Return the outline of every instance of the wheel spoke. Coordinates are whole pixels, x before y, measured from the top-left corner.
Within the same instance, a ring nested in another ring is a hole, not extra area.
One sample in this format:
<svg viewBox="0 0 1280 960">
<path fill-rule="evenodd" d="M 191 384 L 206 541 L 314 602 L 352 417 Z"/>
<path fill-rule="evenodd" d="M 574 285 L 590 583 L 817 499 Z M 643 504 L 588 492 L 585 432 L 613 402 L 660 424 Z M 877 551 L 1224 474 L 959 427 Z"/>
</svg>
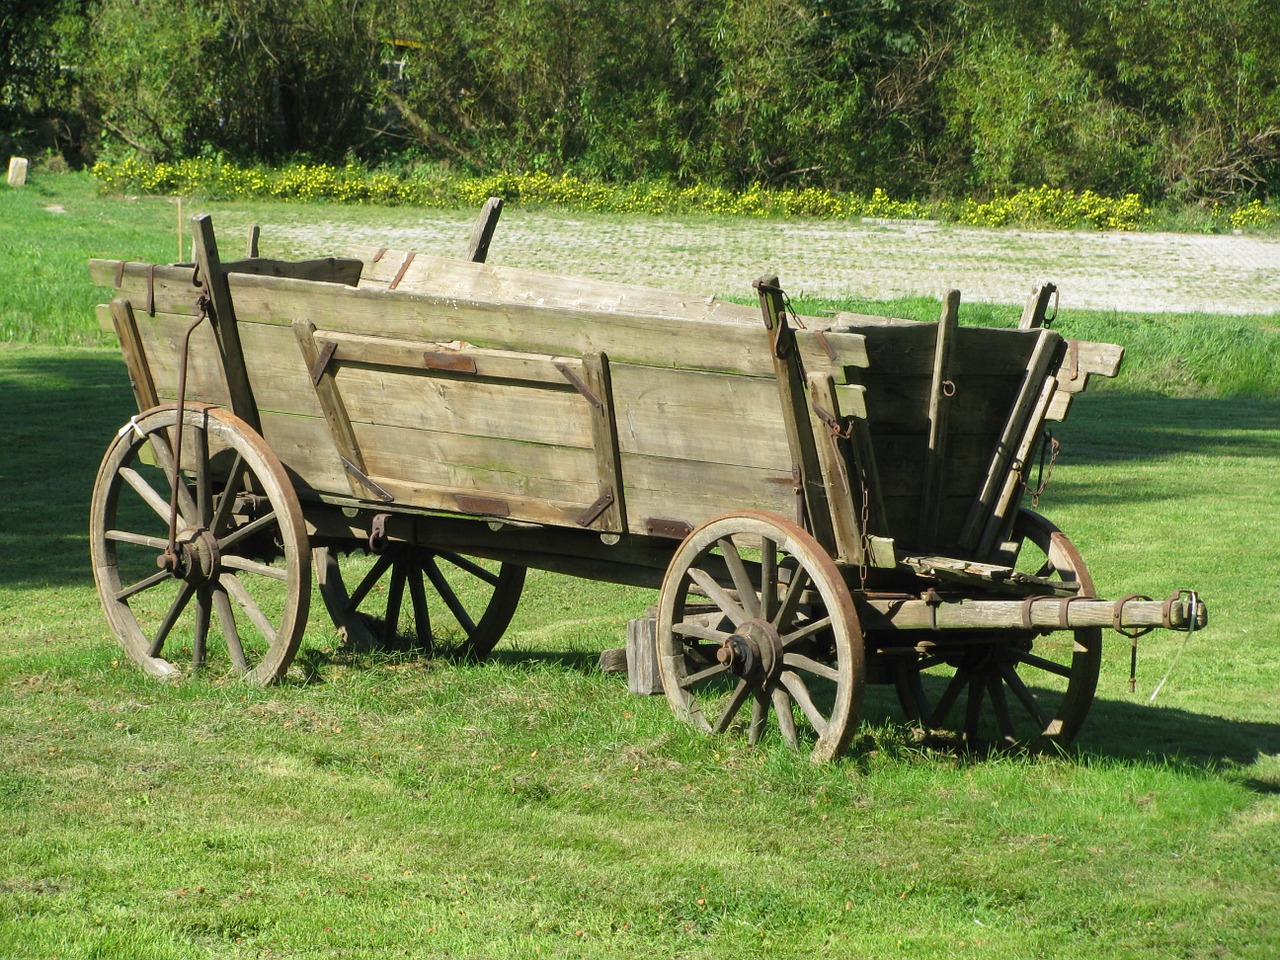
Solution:
<svg viewBox="0 0 1280 960">
<path fill-rule="evenodd" d="M 769 710 L 769 698 L 763 689 L 757 688 L 754 692 L 752 708 L 752 715 L 748 735 L 748 743 L 753 746 L 757 744 L 765 729 Z"/>
<path fill-rule="evenodd" d="M 276 629 L 247 588 L 238 578 L 229 574 L 221 579 L 220 584 L 245 612 L 249 619 L 270 644 L 275 644 L 277 635 Z"/>
<path fill-rule="evenodd" d="M 763 536 L 761 546 L 762 555 L 760 581 L 761 585 L 760 596 L 760 618 L 771 623 L 777 611 L 778 599 L 778 565 L 777 561 L 778 547 L 776 541 Z"/>
<path fill-rule="evenodd" d="M 450 551 L 436 551 L 434 556 L 445 560 L 472 576 L 492 586 L 497 586 L 499 579 L 499 575 L 486 569 L 482 566 L 466 557 Z"/>
<path fill-rule="evenodd" d="M 167 549 L 167 539 L 120 530 L 108 530 L 104 535 L 105 539 L 113 542 L 124 543 L 151 548 L 160 551 Z"/>
<path fill-rule="evenodd" d="M 806 684 L 800 676 L 792 671 L 784 671 L 780 677 L 781 682 L 801 709 L 813 728 L 820 737 L 825 736 L 829 725 L 827 719 L 818 708 L 814 702 Z"/>
<path fill-rule="evenodd" d="M 393 557 L 389 554 L 381 554 L 363 579 L 357 588 L 350 596 L 346 606 L 349 612 L 357 610 L 369 592 L 379 581 L 393 562 Z"/>
<path fill-rule="evenodd" d="M 162 570 L 114 593 L 114 599 L 118 602 L 124 601 L 171 579 L 171 573 Z"/>
<path fill-rule="evenodd" d="M 1051 720 L 1022 679 L 1011 664 L 1003 663 L 1000 668 L 1001 674 L 1008 687 L 1012 690 L 1027 712 L 1038 724 L 1041 731 L 1047 729 L 1050 724 Z"/>
<path fill-rule="evenodd" d="M 715 629 L 693 621 L 683 621 L 672 626 L 674 633 L 681 636 L 706 640 L 717 643 L 722 643 L 731 633 Z"/>
<path fill-rule="evenodd" d="M 246 465 L 246 461 L 238 450 L 221 494 L 215 498 L 216 505 L 214 514 L 209 524 L 209 529 L 216 536 L 218 532 L 226 527 L 238 496 Z"/>
<path fill-rule="evenodd" d="M 830 627 L 832 622 L 831 617 L 827 616 L 806 623 L 798 629 L 782 636 L 783 647 L 790 647 Z"/>
<path fill-rule="evenodd" d="M 786 690 L 779 686 L 774 686 L 771 692 L 772 705 L 777 718 L 780 731 L 786 743 L 793 749 L 798 749 L 799 741 L 792 711 L 792 704 Z"/>
<path fill-rule="evenodd" d="M 223 567 L 255 574 L 268 578 L 287 582 L 289 572 L 283 568 L 274 567 L 267 564 L 245 558 L 232 555 L 221 557 L 221 563 Z"/>
<path fill-rule="evenodd" d="M 958 668 L 935 706 L 932 715 L 926 719 L 929 726 L 938 726 L 950 711 L 967 684 L 969 677 L 968 671 L 963 668 Z"/>
<path fill-rule="evenodd" d="M 192 663 L 193 671 L 199 671 L 203 669 L 207 660 L 207 639 L 209 630 L 212 608 L 212 601 L 211 592 L 207 586 L 197 588 L 196 624 L 192 647 Z"/>
<path fill-rule="evenodd" d="M 476 626 L 473 620 L 436 564 L 434 558 L 428 558 L 423 566 L 424 571 L 439 595 L 465 633 L 469 637 L 475 632 Z"/>
<path fill-rule="evenodd" d="M 985 678 L 982 673 L 975 673 L 970 676 L 966 701 L 964 731 L 966 739 L 972 744 L 978 741 L 982 702 L 986 688 Z"/>
<path fill-rule="evenodd" d="M 405 563 L 401 561 L 393 564 L 387 600 L 383 622 L 382 638 L 384 646 L 390 647 L 394 642 L 398 634 L 399 621 L 406 581 Z"/>
<path fill-rule="evenodd" d="M 167 526 L 170 515 L 170 506 L 168 501 L 148 483 L 146 479 L 134 469 L 130 467 L 121 467 L 118 473 L 126 482 L 157 515 Z"/>
<path fill-rule="evenodd" d="M 205 429 L 196 429 L 195 434 L 195 453 L 196 517 L 199 524 L 208 527 L 213 517 L 211 482 L 211 470 L 208 433 Z"/>
<path fill-rule="evenodd" d="M 146 653 L 150 657 L 158 657 L 169 634 L 184 610 L 195 591 L 195 587 L 187 582 L 183 582 L 178 592 L 151 640 Z"/>
<path fill-rule="evenodd" d="M 237 529 L 218 541 L 218 548 L 225 553 L 236 544 L 268 527 L 277 524 L 276 512 L 272 511 Z"/>
<path fill-rule="evenodd" d="M 238 671 L 242 674 L 248 673 L 250 668 L 243 647 L 228 594 L 222 586 L 213 588 L 213 605 L 219 621 L 228 652 Z"/>
<path fill-rule="evenodd" d="M 172 486 L 176 467 L 173 452 L 168 436 L 158 431 L 149 434 L 148 439 L 157 462 L 165 474 L 167 486 Z M 178 490 L 178 503 L 180 515 L 191 521 L 196 521 L 199 516 L 195 502 L 184 481 L 179 477 L 177 482 Z M 164 517 L 168 520 L 169 508 L 166 502 Z"/>
<path fill-rule="evenodd" d="M 807 589 L 811 581 L 810 575 L 804 568 L 799 568 L 794 571 L 793 577 L 779 608 L 771 622 L 780 633 L 786 633 L 785 628 L 792 623 L 797 613 L 803 592 Z"/>
<path fill-rule="evenodd" d="M 1046 659 L 1026 651 L 1011 648 L 1006 651 L 1009 656 L 1018 661 L 1064 678 L 1069 678 L 1072 672 L 1070 666 Z"/>
<path fill-rule="evenodd" d="M 426 599 L 423 574 L 421 567 L 413 566 L 408 570 L 407 579 L 413 613 L 416 639 L 418 646 L 429 654 L 434 647 L 428 605 Z"/>
<path fill-rule="evenodd" d="M 731 537 L 723 537 L 718 542 L 722 557 L 730 573 L 742 607 L 747 616 L 752 618 L 760 616 L 760 600 L 756 592 L 756 587 L 750 576 L 735 543 Z"/>
<path fill-rule="evenodd" d="M 703 681 L 723 674 L 727 672 L 729 668 L 723 664 L 717 663 L 712 666 L 706 668 L 693 674 L 688 675 L 680 679 L 679 684 L 680 687 L 687 689 Z"/>
<path fill-rule="evenodd" d="M 1016 732 L 1007 697 L 1004 691 L 1004 685 L 1000 676 L 993 672 L 988 676 L 988 694 L 1002 738 L 1006 744 L 1011 745 L 1017 742 Z"/>
<path fill-rule="evenodd" d="M 795 653 L 785 653 L 783 660 L 784 666 L 802 669 L 809 673 L 822 677 L 833 682 L 839 682 L 840 675 L 837 669 L 814 660 L 804 655 Z"/>
<path fill-rule="evenodd" d="M 751 690 L 746 680 L 740 680 L 730 696 L 713 728 L 713 732 L 720 733 L 727 731 Z"/>
<path fill-rule="evenodd" d="M 688 574 L 703 590 L 706 594 L 732 622 L 736 628 L 749 619 L 743 607 L 706 571 L 697 567 L 690 567 Z"/>
</svg>

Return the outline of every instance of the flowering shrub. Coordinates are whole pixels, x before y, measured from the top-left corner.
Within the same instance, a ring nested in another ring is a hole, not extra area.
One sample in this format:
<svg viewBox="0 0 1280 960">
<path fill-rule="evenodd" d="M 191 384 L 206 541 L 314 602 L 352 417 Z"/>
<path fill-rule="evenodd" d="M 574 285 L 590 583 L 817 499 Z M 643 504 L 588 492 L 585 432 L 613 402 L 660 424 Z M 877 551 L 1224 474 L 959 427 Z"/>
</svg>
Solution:
<svg viewBox="0 0 1280 960">
<path fill-rule="evenodd" d="M 1270 227 L 1280 225 L 1280 209 L 1265 204 L 1260 200 L 1256 199 L 1234 211 L 1229 215 L 1229 220 L 1233 228 L 1238 229 Z"/>
<path fill-rule="evenodd" d="M 961 203 L 955 218 L 959 223 L 989 226 L 1002 226 L 1014 224 L 1047 225 L 1062 228 L 1071 228 L 1083 224 L 1097 229 L 1130 230 L 1138 226 L 1143 215 L 1150 213 L 1136 193 L 1119 198 L 1104 197 L 1088 190 L 1080 194 L 1043 186 L 1025 190 L 1007 197 L 999 197 L 985 203 L 968 200 Z"/>
<path fill-rule="evenodd" d="M 808 217 L 831 219 L 867 218 L 909 220 L 937 217 L 977 226 L 1027 225 L 1114 230 L 1134 230 L 1150 211 L 1135 193 L 1114 199 L 1088 191 L 1079 194 L 1045 186 L 980 203 L 971 199 L 949 204 L 929 204 L 914 200 L 895 200 L 878 187 L 867 197 L 818 189 L 777 190 L 754 184 L 742 191 L 707 185 L 680 186 L 662 182 L 608 184 L 542 172 L 481 176 L 402 175 L 369 171 L 353 162 L 343 166 L 304 163 L 281 168 L 242 168 L 206 158 L 151 165 L 133 158 L 95 165 L 93 172 L 104 191 L 203 196 L 212 199 L 276 198 L 457 208 L 477 206 L 491 196 L 500 196 L 511 205 L 564 207 L 597 212 L 663 214 L 701 213 L 714 215 Z M 1280 212 L 1255 201 L 1231 214 L 1232 226 L 1262 226 L 1280 223 Z"/>
</svg>

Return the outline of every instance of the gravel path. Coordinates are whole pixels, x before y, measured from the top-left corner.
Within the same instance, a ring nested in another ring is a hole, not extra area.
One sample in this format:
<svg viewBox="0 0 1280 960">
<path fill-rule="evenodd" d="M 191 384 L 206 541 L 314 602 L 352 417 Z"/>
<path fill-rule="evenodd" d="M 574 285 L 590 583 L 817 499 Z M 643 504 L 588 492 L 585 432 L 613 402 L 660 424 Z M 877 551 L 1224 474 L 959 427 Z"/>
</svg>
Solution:
<svg viewBox="0 0 1280 960">
<path fill-rule="evenodd" d="M 584 217 L 554 212 L 511 210 L 503 214 L 490 254 L 490 262 L 539 268 L 558 273 L 673 287 L 690 292 L 749 295 L 752 279 L 774 271 L 793 295 L 888 297 L 925 294 L 938 295 L 957 286 L 967 300 L 1021 304 L 1033 283 L 1049 279 L 1060 287 L 1062 307 L 1162 312 L 1280 313 L 1280 240 L 1246 236 L 993 230 L 908 222 L 848 224 L 819 221 L 716 220 L 704 218 Z M 399 210 L 381 212 L 378 222 L 333 221 L 266 228 L 267 235 L 302 255 L 332 254 L 350 242 L 463 256 L 472 221 L 467 214 Z"/>
</svg>

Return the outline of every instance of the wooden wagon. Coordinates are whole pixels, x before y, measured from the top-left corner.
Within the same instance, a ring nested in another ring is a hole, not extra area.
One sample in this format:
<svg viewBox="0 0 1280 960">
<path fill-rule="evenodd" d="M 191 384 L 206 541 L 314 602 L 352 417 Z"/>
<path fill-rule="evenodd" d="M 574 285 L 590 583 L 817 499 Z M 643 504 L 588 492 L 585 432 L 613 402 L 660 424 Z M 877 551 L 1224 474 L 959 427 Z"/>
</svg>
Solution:
<svg viewBox="0 0 1280 960">
<path fill-rule="evenodd" d="M 1019 329 L 958 327 L 954 291 L 934 324 L 849 315 L 823 319 L 797 316 L 775 277 L 755 282 L 758 307 L 616 284 L 370 247 L 336 259 L 283 263 L 254 256 L 232 263 L 220 258 L 209 218 L 195 219 L 195 263 L 174 265 L 92 260 L 94 282 L 112 291 L 99 316 L 118 335 L 140 412 L 121 428 L 103 459 L 91 502 L 91 547 L 96 584 L 112 631 L 134 662 L 160 678 L 221 665 L 255 683 L 277 680 L 291 665 L 306 623 L 313 571 L 332 618 L 353 644 L 393 638 L 405 623 L 421 647 L 468 658 L 487 656 L 508 626 L 529 568 L 660 589 L 650 652 L 674 713 L 708 731 L 742 733 L 753 743 L 769 729 L 821 760 L 841 754 L 856 732 L 865 682 L 893 684 L 908 718 L 925 728 L 954 730 L 973 743 L 1069 741 L 1079 730 L 1095 693 L 1104 627 L 1133 635 L 1151 628 L 1198 629 L 1206 611 L 1194 593 L 1102 600 L 1073 542 L 1022 502 L 1047 439 L 1045 423 L 1063 418 L 1090 375 L 1115 375 L 1121 348 L 1066 340 L 1044 324 L 1048 287 L 1031 298 Z"/>
</svg>

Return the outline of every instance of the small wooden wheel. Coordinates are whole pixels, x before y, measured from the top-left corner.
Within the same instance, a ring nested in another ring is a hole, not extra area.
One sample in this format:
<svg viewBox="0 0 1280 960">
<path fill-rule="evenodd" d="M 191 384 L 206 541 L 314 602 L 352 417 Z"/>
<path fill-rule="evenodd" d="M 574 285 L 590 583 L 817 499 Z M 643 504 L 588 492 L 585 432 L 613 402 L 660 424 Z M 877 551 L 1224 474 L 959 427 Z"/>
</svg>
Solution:
<svg viewBox="0 0 1280 960">
<path fill-rule="evenodd" d="M 283 466 L 264 441 L 246 423 L 225 410 L 202 404 L 187 404 L 184 415 L 174 550 L 169 552 L 170 508 L 178 412 L 171 406 L 153 408 L 129 422 L 108 448 L 94 484 L 90 521 L 90 546 L 97 590 L 112 631 L 128 655 L 153 677 L 170 678 L 181 675 L 181 661 L 193 670 L 222 669 L 258 685 L 282 678 L 293 660 L 306 623 L 310 594 L 310 555 L 300 504 Z M 215 617 L 222 644 L 210 645 Z"/>
<path fill-rule="evenodd" d="M 852 597 L 838 567 L 810 535 L 790 521 L 769 513 L 753 511 L 722 516 L 693 531 L 677 549 L 662 583 L 657 626 L 657 654 L 664 690 L 675 714 L 707 732 L 722 733 L 744 728 L 749 742 L 755 745 L 772 721 L 785 741 L 794 748 L 812 743 L 812 758 L 820 762 L 840 755 L 849 745 L 860 718 L 865 675 L 863 639 Z"/>
<path fill-rule="evenodd" d="M 899 699 L 909 719 L 928 729 L 952 729 L 961 733 L 968 744 L 976 746 L 993 744 L 1037 746 L 1049 743 L 1067 744 L 1076 736 L 1090 709 L 1099 676 L 1102 628 L 1079 628 L 1040 635 L 1013 629 L 985 637 L 967 637 L 950 641 L 945 633 L 924 653 L 893 657 L 895 682 Z M 1095 596 L 1094 585 L 1083 560 L 1073 543 L 1045 518 L 1023 509 L 1014 521 L 1013 538 L 1019 545 L 1018 569 L 1040 576 L 1079 584 L 1076 596 Z"/>
<path fill-rule="evenodd" d="M 503 635 L 514 614 L 522 592 L 526 570 L 523 566 L 477 560 L 454 552 L 391 541 L 381 553 L 369 558 L 340 559 L 337 550 L 323 546 L 313 551 L 319 588 L 331 617 L 348 644 L 359 649 L 393 648 L 407 641 L 428 652 L 475 660 L 486 658 Z M 358 586 L 349 591 L 344 580 L 344 568 Z"/>
</svg>

